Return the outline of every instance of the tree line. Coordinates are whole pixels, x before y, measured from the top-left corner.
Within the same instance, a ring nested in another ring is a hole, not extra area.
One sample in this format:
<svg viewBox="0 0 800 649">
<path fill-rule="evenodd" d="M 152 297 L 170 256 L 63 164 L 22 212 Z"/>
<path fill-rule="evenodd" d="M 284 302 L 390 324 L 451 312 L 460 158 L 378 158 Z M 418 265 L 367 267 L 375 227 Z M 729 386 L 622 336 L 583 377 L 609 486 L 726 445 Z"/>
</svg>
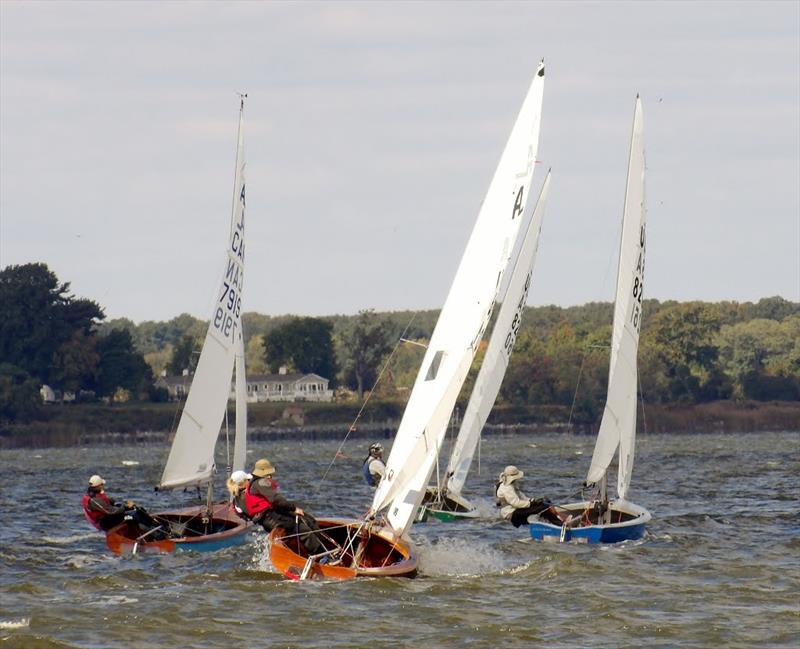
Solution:
<svg viewBox="0 0 800 649">
<path fill-rule="evenodd" d="M 165 322 L 134 322 L 126 318 L 106 321 L 102 307 L 92 300 L 76 298 L 43 263 L 7 267 L 0 271 L 0 298 L 5 316 L 0 322 L 0 418 L 14 420 L 34 416 L 41 403 L 38 393 L 42 383 L 86 398 L 164 400 L 165 394 L 153 387 L 154 376 L 194 371 L 208 323 L 185 313 Z M 754 303 L 645 301 L 639 353 L 640 388 L 644 402 L 693 404 L 719 400 L 800 400 L 800 304 L 772 296 Z M 290 372 L 315 373 L 329 379 L 339 399 L 361 399 L 372 388 L 382 399 L 406 401 L 438 316 L 438 311 L 376 313 L 365 309 L 355 315 L 338 315 L 320 318 L 244 313 L 247 374 L 277 372 L 283 366 Z M 602 411 L 606 391 L 613 305 L 605 302 L 573 307 L 526 307 L 512 358 L 497 403 L 512 405 L 570 406 L 577 421 L 595 421 Z M 465 402 L 484 353 L 480 350 L 460 400 Z"/>
</svg>

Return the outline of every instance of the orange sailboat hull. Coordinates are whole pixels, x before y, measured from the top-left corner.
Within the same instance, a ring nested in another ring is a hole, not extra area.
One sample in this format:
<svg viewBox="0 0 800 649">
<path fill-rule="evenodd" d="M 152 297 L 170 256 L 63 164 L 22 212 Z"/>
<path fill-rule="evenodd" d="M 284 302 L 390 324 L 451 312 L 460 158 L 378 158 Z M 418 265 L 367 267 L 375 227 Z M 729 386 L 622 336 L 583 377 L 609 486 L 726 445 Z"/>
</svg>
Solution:
<svg viewBox="0 0 800 649">
<path fill-rule="evenodd" d="M 270 560 L 274 567 L 288 578 L 293 579 L 307 578 L 345 580 L 360 577 L 414 577 L 417 571 L 418 560 L 411 546 L 406 540 L 396 538 L 387 528 L 370 526 L 359 520 L 318 519 L 321 531 L 319 538 L 328 551 L 328 563 L 322 563 L 317 559 L 309 560 L 308 554 L 296 535 L 290 530 L 275 528 L 269 534 L 269 546 Z"/>
</svg>

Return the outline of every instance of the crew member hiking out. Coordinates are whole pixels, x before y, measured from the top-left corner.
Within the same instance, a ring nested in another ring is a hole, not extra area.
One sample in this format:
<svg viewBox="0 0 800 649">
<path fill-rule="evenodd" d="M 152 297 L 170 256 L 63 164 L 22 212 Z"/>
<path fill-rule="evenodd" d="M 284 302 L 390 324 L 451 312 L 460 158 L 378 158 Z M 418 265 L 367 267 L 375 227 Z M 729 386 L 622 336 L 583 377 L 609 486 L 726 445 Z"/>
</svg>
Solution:
<svg viewBox="0 0 800 649">
<path fill-rule="evenodd" d="M 269 460 L 262 458 L 256 462 L 251 472 L 253 479 L 248 482 L 245 492 L 245 510 L 252 521 L 259 524 L 268 532 L 277 527 L 284 529 L 289 534 L 297 533 L 309 554 L 320 554 L 327 551 L 317 536 L 319 527 L 314 517 L 278 492 L 278 484 L 273 478 L 275 469 Z M 327 556 L 320 558 L 320 563 L 327 563 Z"/>
<path fill-rule="evenodd" d="M 126 518 L 134 521 L 144 532 L 159 527 L 157 523 L 144 508 L 138 507 L 134 501 L 116 502 L 107 495 L 104 488 L 106 482 L 100 475 L 93 475 L 89 478 L 87 490 L 82 499 L 83 511 L 88 521 L 98 530 L 107 531 L 123 522 Z"/>
<path fill-rule="evenodd" d="M 546 499 L 529 499 L 521 490 L 521 483 L 524 473 L 515 466 L 509 464 L 498 477 L 495 491 L 497 502 L 497 506 L 501 508 L 500 513 L 503 518 L 511 522 L 516 528 L 528 522 L 528 517 L 532 515 L 542 515 L 548 517 L 555 517 L 555 524 L 560 524 L 560 519 L 551 509 L 552 503 Z"/>
</svg>

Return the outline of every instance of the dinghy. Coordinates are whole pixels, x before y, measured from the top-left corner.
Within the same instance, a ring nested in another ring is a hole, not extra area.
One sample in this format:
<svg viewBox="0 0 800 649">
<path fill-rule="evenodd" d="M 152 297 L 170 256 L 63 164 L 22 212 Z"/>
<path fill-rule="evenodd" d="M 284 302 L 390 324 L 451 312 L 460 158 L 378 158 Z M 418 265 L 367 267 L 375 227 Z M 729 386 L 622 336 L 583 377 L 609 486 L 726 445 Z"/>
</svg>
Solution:
<svg viewBox="0 0 800 649">
<path fill-rule="evenodd" d="M 637 397 L 637 354 L 642 315 L 643 278 L 645 263 L 645 225 L 646 217 L 644 183 L 645 157 L 641 100 L 637 94 L 634 116 L 619 256 L 607 398 L 591 463 L 585 485 L 598 487 L 597 497 L 556 507 L 555 511 L 563 521 L 559 527 L 536 516 L 529 518 L 532 539 L 544 541 L 589 543 L 610 543 L 641 538 L 651 517 L 647 510 L 627 500 L 634 459 Z M 618 449 L 617 499 L 609 502 L 606 473 Z"/>
<path fill-rule="evenodd" d="M 158 489 L 193 488 L 207 487 L 206 504 L 151 514 L 161 526 L 145 532 L 131 521 L 126 521 L 107 531 L 107 545 L 115 553 L 136 553 L 150 550 L 164 552 L 179 550 L 211 551 L 245 542 L 247 533 L 253 524 L 240 519 L 230 503 L 213 503 L 214 452 L 231 390 L 231 380 L 235 365 L 236 423 L 232 470 L 244 469 L 246 449 L 246 389 L 244 355 L 244 341 L 241 322 L 244 261 L 245 194 L 243 130 L 244 96 L 240 103 L 233 203 L 225 266 L 211 320 L 197 366 Z"/>
<path fill-rule="evenodd" d="M 531 282 L 546 201 L 549 189 L 550 175 L 549 171 L 534 209 L 528 221 L 521 244 L 509 262 L 507 271 L 509 277 L 498 311 L 498 315 L 456 439 L 445 476 L 444 486 L 429 486 L 417 516 L 419 522 L 431 518 L 446 522 L 478 517 L 478 510 L 461 494 L 483 428 L 494 404 L 507 368 L 519 330 Z"/>
<path fill-rule="evenodd" d="M 417 558 L 408 533 L 424 495 L 442 444 L 454 406 L 491 316 L 503 275 L 519 231 L 535 162 L 544 78 L 543 61 L 536 72 L 490 185 L 428 346 L 386 464 L 385 476 L 376 489 L 371 507 L 363 519 L 352 521 L 322 520 L 319 537 L 327 551 L 309 557 L 292 530 L 275 529 L 270 534 L 270 558 L 274 566 L 287 577 L 298 579 L 313 577 L 345 579 L 360 576 L 413 576 L 417 569 Z"/>
</svg>

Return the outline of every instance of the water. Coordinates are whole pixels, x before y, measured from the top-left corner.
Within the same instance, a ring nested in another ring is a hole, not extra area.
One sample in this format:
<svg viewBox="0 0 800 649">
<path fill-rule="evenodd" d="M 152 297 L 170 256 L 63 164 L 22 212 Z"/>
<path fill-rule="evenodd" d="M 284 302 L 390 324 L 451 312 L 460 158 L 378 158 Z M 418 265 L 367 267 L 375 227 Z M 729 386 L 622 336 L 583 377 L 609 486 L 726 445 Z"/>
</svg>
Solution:
<svg viewBox="0 0 800 649">
<path fill-rule="evenodd" d="M 800 631 L 800 514 L 800 433 L 745 434 L 648 436 L 639 439 L 631 497 L 654 515 L 644 540 L 605 547 L 543 545 L 526 541 L 526 531 L 496 520 L 490 481 L 506 464 L 515 463 L 526 472 L 524 489 L 531 495 L 563 499 L 576 489 L 590 460 L 593 439 L 564 436 L 492 436 L 483 442 L 481 475 L 474 469 L 465 491 L 482 510 L 484 518 L 462 523 L 425 523 L 413 528 L 422 568 L 417 579 L 361 579 L 349 582 L 288 582 L 273 571 L 267 561 L 263 534 L 254 534 L 247 546 L 210 554 L 183 554 L 121 558 L 108 554 L 102 535 L 89 529 L 79 506 L 88 475 L 101 472 L 113 497 L 131 497 L 152 510 L 186 501 L 186 494 L 153 494 L 167 450 L 158 446 L 2 451 L 0 462 L 0 646 L 42 648 L 191 647 L 673 647 L 796 647 Z M 282 489 L 317 515 L 357 516 L 367 508 L 371 494 L 359 475 L 366 444 L 351 444 L 323 483 L 320 479 L 339 445 L 335 442 L 261 444 L 250 451 L 249 464 L 264 454 L 276 464 Z"/>
</svg>

